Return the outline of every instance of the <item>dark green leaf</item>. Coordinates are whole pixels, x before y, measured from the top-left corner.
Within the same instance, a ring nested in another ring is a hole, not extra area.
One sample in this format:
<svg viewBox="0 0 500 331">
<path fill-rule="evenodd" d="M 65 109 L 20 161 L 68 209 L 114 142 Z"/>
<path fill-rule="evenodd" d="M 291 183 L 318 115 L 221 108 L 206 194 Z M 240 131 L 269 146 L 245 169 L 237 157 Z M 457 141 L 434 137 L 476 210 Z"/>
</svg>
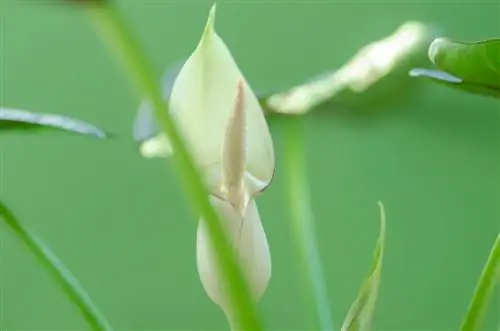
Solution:
<svg viewBox="0 0 500 331">
<path fill-rule="evenodd" d="M 69 300 L 75 304 L 92 330 L 97 331 L 108 331 L 112 330 L 105 318 L 101 314 L 76 279 L 64 265 L 43 241 L 21 224 L 12 211 L 0 200 L 0 220 L 10 228 L 20 241 L 27 246 L 30 251 L 47 270 L 69 298 Z"/>
<path fill-rule="evenodd" d="M 489 96 L 500 97 L 500 39 L 495 39 L 478 42 L 469 43 L 452 41 L 445 38 L 438 38 L 432 42 L 428 51 L 430 60 L 433 62 L 438 71 L 419 69 L 410 70 L 410 75 L 417 77 L 425 77 L 430 78 L 434 81 L 451 87 L 458 88 L 473 93 Z"/>
<path fill-rule="evenodd" d="M 0 107 L 0 130 L 4 129 L 13 130 L 19 130 L 41 128 L 48 128 L 61 130 L 84 135 L 91 136 L 102 139 L 106 138 L 110 135 L 103 130 L 91 124 L 75 119 L 55 114 L 49 114 L 37 113 L 25 110 L 19 109 Z"/>
<path fill-rule="evenodd" d="M 379 290 L 385 242 L 385 224 L 386 222 L 383 204 L 379 201 L 380 213 L 380 234 L 376 245 L 374 257 L 374 263 L 368 277 L 367 277 L 362 285 L 359 295 L 350 309 L 344 321 L 341 331 L 368 331 L 372 329 L 373 318 Z"/>
</svg>

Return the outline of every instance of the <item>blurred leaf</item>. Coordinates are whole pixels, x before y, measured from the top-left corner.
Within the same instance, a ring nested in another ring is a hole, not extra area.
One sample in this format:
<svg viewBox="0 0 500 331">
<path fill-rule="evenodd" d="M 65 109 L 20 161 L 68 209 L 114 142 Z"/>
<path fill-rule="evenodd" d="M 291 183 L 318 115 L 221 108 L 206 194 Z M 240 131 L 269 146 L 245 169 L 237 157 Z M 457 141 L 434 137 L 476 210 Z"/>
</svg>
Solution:
<svg viewBox="0 0 500 331">
<path fill-rule="evenodd" d="M 331 307 L 328 296 L 327 288 L 323 273 L 314 223 L 315 223 L 311 203 L 310 189 L 307 181 L 307 177 L 303 129 L 301 125 L 302 118 L 292 117 L 286 120 L 285 141 L 286 139 L 285 162 L 287 168 L 288 185 L 291 225 L 293 236 L 297 250 L 297 254 L 300 270 L 303 271 L 304 280 L 308 285 L 307 289 L 312 303 L 306 306 L 313 308 L 318 319 L 319 327 L 309 328 L 324 331 L 334 331 L 334 326 Z"/>
<path fill-rule="evenodd" d="M 466 315 L 462 323 L 460 330 L 463 331 L 475 331 L 480 329 L 483 319 L 496 284 L 499 280 L 500 276 L 500 233 L 499 233 L 491 250 L 487 261 L 484 267 L 479 281 L 476 288 L 471 302 Z"/>
<path fill-rule="evenodd" d="M 432 42 L 429 48 L 428 53 L 430 59 L 434 64 L 438 71 L 417 68 L 410 71 L 410 75 L 416 77 L 424 77 L 429 78 L 436 82 L 452 87 L 461 89 L 471 93 L 489 96 L 500 97 L 500 39 L 495 39 L 471 43 L 457 42 L 444 38 L 438 38 Z"/>
<path fill-rule="evenodd" d="M 376 245 L 374 257 L 374 264 L 370 273 L 363 283 L 359 295 L 348 312 L 341 330 L 344 331 L 367 331 L 372 329 L 373 318 L 379 290 L 385 242 L 385 231 L 386 223 L 385 212 L 383 204 L 379 201 L 380 215 L 380 234 Z"/>
<path fill-rule="evenodd" d="M 47 270 L 62 289 L 72 303 L 76 305 L 85 320 L 93 331 L 108 331 L 112 330 L 109 324 L 96 307 L 76 279 L 44 242 L 21 224 L 10 209 L 0 200 L 0 218 L 7 227 L 11 229 L 20 241 L 27 246 L 30 251 Z"/>
<path fill-rule="evenodd" d="M 421 22 L 410 21 L 403 24 L 392 34 L 384 39 L 373 42 L 365 46 L 354 55 L 348 62 L 338 69 L 320 75 L 316 78 L 279 93 L 271 94 L 266 100 L 267 107 L 270 111 L 282 114 L 304 114 L 324 104 L 331 103 L 342 108 L 366 108 L 389 101 L 396 100 L 404 96 L 406 92 L 412 91 L 413 80 L 408 78 L 407 74 L 409 69 L 426 61 L 427 49 L 428 45 L 435 36 L 436 29 Z"/>
<path fill-rule="evenodd" d="M 10 108 L 0 107 L 0 130 L 27 130 L 43 128 L 54 129 L 90 136 L 102 139 L 107 138 L 109 134 L 93 125 L 76 119 L 54 114 L 47 114 L 37 113 L 25 110 Z"/>
</svg>

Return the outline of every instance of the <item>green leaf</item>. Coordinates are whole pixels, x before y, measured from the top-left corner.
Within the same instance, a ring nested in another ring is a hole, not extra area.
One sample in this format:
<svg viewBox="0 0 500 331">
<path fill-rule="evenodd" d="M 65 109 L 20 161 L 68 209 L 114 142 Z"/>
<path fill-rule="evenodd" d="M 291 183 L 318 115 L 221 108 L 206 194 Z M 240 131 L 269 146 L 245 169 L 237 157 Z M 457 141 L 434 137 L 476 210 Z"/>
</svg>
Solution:
<svg viewBox="0 0 500 331">
<path fill-rule="evenodd" d="M 0 107 L 0 130 L 21 130 L 43 128 L 55 129 L 98 138 L 103 139 L 109 137 L 109 134 L 103 130 L 93 125 L 80 120 L 55 114 L 37 113 L 26 110 L 12 108 Z"/>
<path fill-rule="evenodd" d="M 380 215 L 380 234 L 376 245 L 374 257 L 374 264 L 368 276 L 363 283 L 359 294 L 353 305 L 351 307 L 347 314 L 342 327 L 341 331 L 367 331 L 372 329 L 373 320 L 376 303 L 378 296 L 380 282 L 385 242 L 385 231 L 386 223 L 385 212 L 383 204 L 379 201 Z"/>
<path fill-rule="evenodd" d="M 304 272 L 304 279 L 307 284 L 312 304 L 307 306 L 314 306 L 320 327 L 311 327 L 310 329 L 326 331 L 334 331 L 334 325 L 328 295 L 326 283 L 324 278 L 314 225 L 314 220 L 307 180 L 305 154 L 303 129 L 300 122 L 303 118 L 295 117 L 291 117 L 286 120 L 286 150 L 285 154 L 286 158 L 285 163 L 288 169 L 288 175 L 290 214 L 292 231 L 297 250 L 300 263 L 300 270 Z"/>
<path fill-rule="evenodd" d="M 109 324 L 93 303 L 87 293 L 85 292 L 76 279 L 64 265 L 43 241 L 21 224 L 12 211 L 0 200 L 0 218 L 7 227 L 11 229 L 17 237 L 30 251 L 46 269 L 57 283 L 62 289 L 72 303 L 76 305 L 85 320 L 91 329 L 95 331 L 105 331 L 112 330 Z"/>
<path fill-rule="evenodd" d="M 467 312 L 460 329 L 462 331 L 475 331 L 479 330 L 485 313 L 496 283 L 499 281 L 500 277 L 500 233 L 499 233 L 490 252 L 488 259 L 484 267 Z"/>
<path fill-rule="evenodd" d="M 438 38 L 433 41 L 428 50 L 428 54 L 437 71 L 417 68 L 410 71 L 410 76 L 430 78 L 434 81 L 454 88 L 458 88 L 471 93 L 500 98 L 500 39 L 494 39 L 478 42 L 467 43 L 463 42 L 453 41 L 446 38 Z"/>
</svg>

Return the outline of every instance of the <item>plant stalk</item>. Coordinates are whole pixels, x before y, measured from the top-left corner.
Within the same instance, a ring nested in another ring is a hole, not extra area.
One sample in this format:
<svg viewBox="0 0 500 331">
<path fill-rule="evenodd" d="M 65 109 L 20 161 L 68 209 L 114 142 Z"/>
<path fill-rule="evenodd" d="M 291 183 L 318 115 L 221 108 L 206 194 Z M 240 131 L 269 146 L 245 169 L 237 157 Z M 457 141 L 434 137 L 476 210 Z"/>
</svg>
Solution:
<svg viewBox="0 0 500 331">
<path fill-rule="evenodd" d="M 286 153 L 287 163 L 292 224 L 292 229 L 295 237 L 296 247 L 304 265 L 302 269 L 305 271 L 310 291 L 315 303 L 320 330 L 325 331 L 333 331 L 334 327 L 329 300 L 327 293 L 326 283 L 324 279 L 314 227 L 314 221 L 307 184 L 304 156 L 303 138 L 302 134 L 301 119 L 296 116 L 292 116 L 286 119 L 286 139 L 287 144 Z"/>
</svg>

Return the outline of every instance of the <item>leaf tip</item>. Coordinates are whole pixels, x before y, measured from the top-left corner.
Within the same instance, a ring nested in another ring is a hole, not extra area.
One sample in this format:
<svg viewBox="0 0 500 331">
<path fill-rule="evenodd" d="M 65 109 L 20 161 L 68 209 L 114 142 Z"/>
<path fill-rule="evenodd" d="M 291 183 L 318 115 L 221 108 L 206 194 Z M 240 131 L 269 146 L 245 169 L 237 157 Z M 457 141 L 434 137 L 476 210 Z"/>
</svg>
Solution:
<svg viewBox="0 0 500 331">
<path fill-rule="evenodd" d="M 380 215 L 381 231 L 384 235 L 385 237 L 386 219 L 386 214 L 384 204 L 379 200 L 377 203 L 379 207 Z"/>
<path fill-rule="evenodd" d="M 436 65 L 435 61 L 438 53 L 442 48 L 444 44 L 448 44 L 449 40 L 448 38 L 441 37 L 433 40 L 428 49 L 428 56 L 431 61 L 434 65 Z"/>
</svg>

